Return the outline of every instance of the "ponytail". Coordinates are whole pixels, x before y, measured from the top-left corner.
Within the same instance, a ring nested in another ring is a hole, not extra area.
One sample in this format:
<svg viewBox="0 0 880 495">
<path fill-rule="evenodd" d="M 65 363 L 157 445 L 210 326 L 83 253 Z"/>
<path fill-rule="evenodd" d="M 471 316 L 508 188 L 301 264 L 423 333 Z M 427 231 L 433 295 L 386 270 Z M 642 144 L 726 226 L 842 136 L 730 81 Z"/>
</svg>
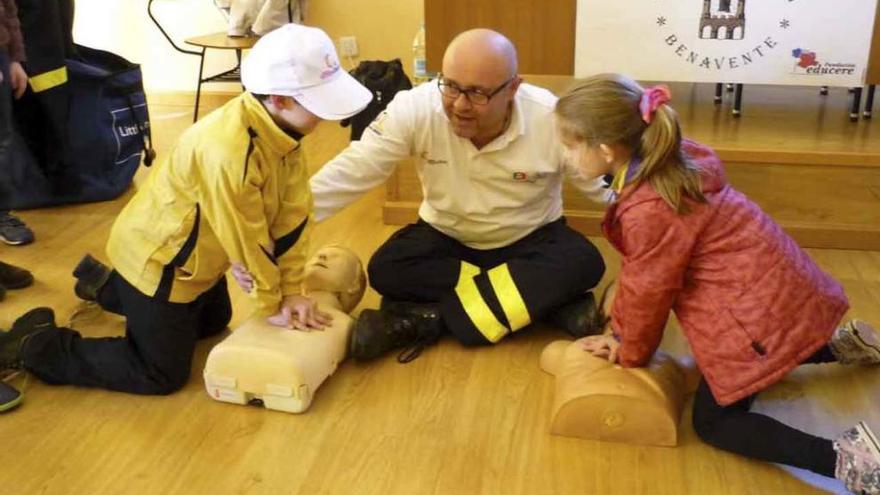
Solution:
<svg viewBox="0 0 880 495">
<path fill-rule="evenodd" d="M 682 196 L 688 197 L 699 202 L 707 202 L 702 190 L 699 169 L 681 153 L 681 133 L 677 114 L 668 104 L 662 104 L 655 111 L 651 120 L 641 135 L 636 153 L 642 160 L 635 177 L 636 181 L 647 181 L 658 194 L 679 214 L 689 213 L 689 209 Z"/>
<path fill-rule="evenodd" d="M 642 161 L 634 179 L 637 183 L 647 181 L 660 196 L 680 215 L 690 210 L 685 202 L 685 196 L 697 202 L 707 202 L 702 192 L 699 170 L 681 151 L 681 133 L 677 114 L 668 104 L 669 94 L 667 89 L 660 87 L 646 90 L 630 79 L 616 74 L 601 74 L 587 79 L 572 88 L 557 101 L 556 113 L 561 119 L 563 130 L 576 140 L 585 142 L 590 146 L 617 144 L 623 145 Z"/>
</svg>

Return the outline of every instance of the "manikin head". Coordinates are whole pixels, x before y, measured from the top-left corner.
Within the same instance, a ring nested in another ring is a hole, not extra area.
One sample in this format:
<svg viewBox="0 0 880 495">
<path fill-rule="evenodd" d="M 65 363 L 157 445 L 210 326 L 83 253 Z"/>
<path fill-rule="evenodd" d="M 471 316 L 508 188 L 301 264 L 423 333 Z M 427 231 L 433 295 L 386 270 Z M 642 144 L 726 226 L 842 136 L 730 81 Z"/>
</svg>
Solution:
<svg viewBox="0 0 880 495">
<path fill-rule="evenodd" d="M 323 292 L 328 292 L 336 294 L 344 312 L 351 312 L 360 301 L 366 288 L 366 276 L 361 261 L 355 253 L 344 247 L 335 245 L 321 247 L 306 263 L 304 271 L 303 288 L 306 293 Z"/>
<path fill-rule="evenodd" d="M 469 139 L 479 148 L 486 144 L 502 133 L 506 127 L 511 111 L 513 99 L 522 80 L 517 74 L 518 67 L 516 50 L 510 40 L 500 33 L 486 29 L 472 29 L 464 32 L 455 37 L 446 49 L 442 64 L 442 73 L 439 82 L 443 95 L 443 107 L 454 133 L 460 137 Z M 474 93 L 478 93 L 478 102 L 474 102 Z"/>
</svg>

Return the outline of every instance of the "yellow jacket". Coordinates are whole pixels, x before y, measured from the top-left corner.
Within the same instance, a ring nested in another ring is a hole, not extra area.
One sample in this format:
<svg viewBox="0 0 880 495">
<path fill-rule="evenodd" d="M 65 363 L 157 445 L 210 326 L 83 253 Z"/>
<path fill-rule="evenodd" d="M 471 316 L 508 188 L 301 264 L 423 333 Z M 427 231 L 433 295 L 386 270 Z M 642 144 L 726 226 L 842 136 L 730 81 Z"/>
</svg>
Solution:
<svg viewBox="0 0 880 495">
<path fill-rule="evenodd" d="M 234 261 L 243 263 L 254 278 L 255 285 L 251 295 L 256 301 L 257 311 L 261 316 L 276 313 L 282 296 L 299 294 L 303 266 L 308 253 L 309 217 L 313 207 L 305 159 L 299 143 L 275 124 L 261 103 L 249 93 L 244 93 L 210 114 L 184 132 L 172 153 L 155 166 L 144 184 L 123 210 L 113 225 L 106 252 L 118 273 L 146 295 L 178 303 L 190 302 L 215 284 Z"/>
</svg>

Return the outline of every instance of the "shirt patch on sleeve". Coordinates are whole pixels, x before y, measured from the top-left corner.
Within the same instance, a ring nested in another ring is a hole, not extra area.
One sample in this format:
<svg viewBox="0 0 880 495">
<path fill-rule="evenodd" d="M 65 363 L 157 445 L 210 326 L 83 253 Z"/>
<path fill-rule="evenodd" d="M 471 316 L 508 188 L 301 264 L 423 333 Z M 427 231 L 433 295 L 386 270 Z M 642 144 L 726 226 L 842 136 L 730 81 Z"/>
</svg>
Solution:
<svg viewBox="0 0 880 495">
<path fill-rule="evenodd" d="M 387 118 L 387 110 L 383 110 L 371 123 L 368 127 L 370 130 L 374 132 L 378 135 L 384 135 L 385 129 L 385 122 Z"/>
</svg>

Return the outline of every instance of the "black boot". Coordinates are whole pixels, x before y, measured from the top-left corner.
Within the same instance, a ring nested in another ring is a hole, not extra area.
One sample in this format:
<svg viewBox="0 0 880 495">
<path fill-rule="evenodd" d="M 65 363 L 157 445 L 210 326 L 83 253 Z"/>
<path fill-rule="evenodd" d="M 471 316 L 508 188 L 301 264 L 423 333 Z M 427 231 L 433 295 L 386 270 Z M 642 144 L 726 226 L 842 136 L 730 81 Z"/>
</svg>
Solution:
<svg viewBox="0 0 880 495">
<path fill-rule="evenodd" d="M 353 358 L 360 361 L 374 359 L 393 349 L 405 347 L 398 356 L 399 363 L 406 363 L 416 358 L 424 348 L 436 342 L 442 334 L 442 323 L 439 311 L 436 305 L 428 305 L 408 303 L 395 303 L 395 311 L 390 311 L 384 303 L 385 308 L 378 310 L 369 309 L 362 311 L 355 325 L 351 338 L 350 353 Z"/>
<path fill-rule="evenodd" d="M 0 262 L 0 286 L 2 286 L 6 289 L 18 289 L 30 286 L 34 280 L 32 274 L 26 270 L 6 263 Z"/>
<path fill-rule="evenodd" d="M 87 253 L 80 261 L 73 271 L 73 275 L 77 280 L 74 289 L 76 295 L 81 299 L 87 301 L 95 301 L 100 290 L 106 283 L 112 273 L 112 269 L 94 258 Z"/>
<path fill-rule="evenodd" d="M 21 351 L 26 341 L 34 335 L 42 332 L 56 329 L 54 313 L 50 308 L 41 307 L 30 310 L 14 322 L 11 330 L 7 332 L 0 332 L 0 370 L 20 368 L 22 359 Z"/>
<path fill-rule="evenodd" d="M 601 334 L 608 320 L 596 303 L 595 298 L 592 292 L 587 292 L 557 309 L 546 318 L 546 322 L 553 326 L 563 329 L 573 337 L 578 338 L 590 335 Z"/>
</svg>

